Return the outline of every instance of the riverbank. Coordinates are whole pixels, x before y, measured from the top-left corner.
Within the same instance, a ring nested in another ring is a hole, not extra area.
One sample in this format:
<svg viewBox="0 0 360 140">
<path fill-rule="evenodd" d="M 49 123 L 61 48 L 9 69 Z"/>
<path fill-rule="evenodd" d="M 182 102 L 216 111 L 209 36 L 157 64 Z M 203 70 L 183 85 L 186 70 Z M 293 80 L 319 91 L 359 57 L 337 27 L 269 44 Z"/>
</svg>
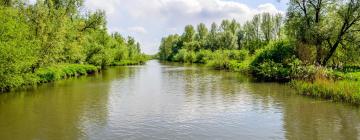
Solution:
<svg viewBox="0 0 360 140">
<path fill-rule="evenodd" d="M 359 133 L 358 127 L 360 123 L 360 108 L 355 106 L 308 98 L 296 95 L 293 90 L 284 84 L 272 83 L 258 83 L 238 72 L 228 72 L 213 70 L 197 64 L 192 65 L 154 61 L 149 61 L 143 66 L 109 67 L 94 76 L 68 79 L 42 85 L 34 89 L 17 91 L 6 94 L 0 94 L 0 136 L 2 140 L 33 139 L 143 139 L 239 139 L 239 137 L 249 139 L 311 139 L 315 138 L 324 139 L 355 139 Z M 51 134 L 44 136 L 45 132 Z"/>
<path fill-rule="evenodd" d="M 11 81 L 7 82 L 8 83 L 1 82 L 1 87 L 5 87 L 0 90 L 0 93 L 3 93 L 8 92 L 14 90 L 18 90 L 27 87 L 32 87 L 43 84 L 44 83 L 54 82 L 56 81 L 74 77 L 84 76 L 94 74 L 102 71 L 105 67 L 98 66 L 87 64 L 58 64 L 54 65 L 37 69 L 34 73 L 29 73 L 19 78 L 18 79 L 16 75 L 11 78 Z M 145 59 L 143 60 L 137 60 L 139 61 L 131 60 L 125 60 L 117 62 L 113 62 L 115 63 L 109 66 L 119 66 L 136 65 L 140 65 L 145 64 L 146 60 Z"/>
<path fill-rule="evenodd" d="M 341 74 L 341 76 L 338 75 L 334 77 L 315 77 L 311 75 L 302 75 L 302 77 L 306 77 L 306 79 L 296 78 L 285 78 L 281 76 L 276 77 L 273 79 L 269 79 L 272 75 L 276 75 L 280 73 L 273 71 L 278 68 L 269 66 L 270 69 L 262 69 L 262 71 L 266 71 L 273 74 L 260 73 L 262 77 L 254 77 L 260 81 L 275 82 L 285 82 L 291 87 L 296 90 L 299 95 L 308 96 L 316 98 L 320 98 L 337 102 L 343 102 L 358 105 L 360 104 L 360 75 L 359 77 L 360 72 L 353 73 L 349 73 L 337 72 L 337 74 Z M 214 69 L 221 70 L 225 70 L 229 71 L 240 72 L 247 75 L 252 75 L 253 72 L 250 67 L 248 61 L 242 62 L 229 61 L 229 63 L 220 65 L 219 61 L 223 61 L 222 59 L 218 59 L 217 62 L 208 63 L 204 64 Z M 309 79 L 313 79 L 310 82 Z"/>
<path fill-rule="evenodd" d="M 258 50 L 252 54 L 246 50 L 220 50 L 212 51 L 208 50 L 192 51 L 182 49 L 167 61 L 186 63 L 196 63 L 203 64 L 214 69 L 219 70 L 233 71 L 240 72 L 244 74 L 252 76 L 259 81 L 272 82 L 284 82 L 296 90 L 298 94 L 308 96 L 330 100 L 338 102 L 344 102 L 354 104 L 360 104 L 360 74 L 359 67 L 353 66 L 333 69 L 333 68 L 317 66 L 305 63 L 299 59 L 295 50 L 295 47 L 286 41 L 281 41 L 277 42 L 271 43 L 264 48 Z"/>
<path fill-rule="evenodd" d="M 290 83 L 291 88 L 292 87 L 301 95 L 309 96 L 317 98 L 321 98 L 337 102 L 342 102 L 359 105 L 360 103 L 360 82 L 345 80 L 336 81 L 332 80 L 317 80 L 313 82 L 309 82 L 297 80 L 295 80 Z"/>
<path fill-rule="evenodd" d="M 315 80 L 311 81 L 299 80 L 295 80 L 291 81 L 289 85 L 296 90 L 298 94 L 317 98 L 321 98 L 334 101 L 337 102 L 344 102 L 352 104 L 359 105 L 360 103 L 360 72 L 345 73 L 343 72 L 337 72 L 335 73 L 340 74 L 340 76 L 338 75 L 332 78 L 316 78 Z"/>
<path fill-rule="evenodd" d="M 41 84 L 67 78 L 90 74 L 100 70 L 102 68 L 110 66 L 142 64 L 149 57 L 142 53 L 140 43 L 130 36 L 126 37 L 117 32 L 110 33 L 107 28 L 106 15 L 104 11 L 99 11 L 87 12 L 87 14 L 82 14 L 82 2 L 72 1 L 67 4 L 74 7 L 62 5 L 55 6 L 47 1 L 37 1 L 33 3 L 29 3 L 24 1 L 19 1 L 6 5 L 0 4 L 0 21 L 0 84 L 0 92 L 5 92 L 26 87 L 30 87 Z M 64 9 L 71 9 L 68 14 L 64 14 Z"/>
<path fill-rule="evenodd" d="M 259 81 L 272 82 L 284 82 L 288 84 L 291 88 L 295 89 L 296 93 L 300 95 L 329 100 L 336 102 L 341 102 L 348 103 L 356 105 L 360 105 L 360 72 L 347 73 L 343 72 L 334 72 L 330 69 L 326 69 L 327 74 L 320 75 L 324 70 L 323 68 L 313 68 L 313 70 L 308 69 L 313 73 L 309 73 L 288 78 L 283 75 L 278 71 L 283 71 L 284 74 L 292 71 L 287 69 L 279 70 L 277 67 L 265 66 L 269 69 L 266 69 L 263 65 L 261 71 L 266 71 L 262 73 L 256 73 L 254 76 L 254 69 L 250 67 L 251 62 L 249 59 L 242 62 L 231 61 L 225 62 L 224 59 L 217 59 L 206 63 L 201 63 L 207 66 L 217 70 L 222 70 L 238 72 L 248 75 L 252 76 Z M 297 69 L 303 69 L 305 68 L 297 67 Z"/>
</svg>

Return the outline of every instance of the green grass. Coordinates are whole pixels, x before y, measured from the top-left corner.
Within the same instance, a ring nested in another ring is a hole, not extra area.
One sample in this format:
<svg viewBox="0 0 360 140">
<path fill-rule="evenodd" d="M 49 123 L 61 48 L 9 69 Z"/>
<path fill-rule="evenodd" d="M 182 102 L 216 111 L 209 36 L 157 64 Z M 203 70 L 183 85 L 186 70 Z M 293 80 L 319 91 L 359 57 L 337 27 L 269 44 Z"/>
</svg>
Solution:
<svg viewBox="0 0 360 140">
<path fill-rule="evenodd" d="M 356 81 L 360 81 L 360 72 L 346 72 L 348 73 L 340 72 L 334 72 L 334 75 L 336 79 L 343 80 L 349 80 Z"/>
<path fill-rule="evenodd" d="M 115 62 L 114 62 L 110 65 L 113 66 L 121 66 L 136 65 L 140 65 L 145 63 L 145 61 L 139 60 L 123 60 Z"/>
<path fill-rule="evenodd" d="M 0 82 L 0 92 L 8 92 L 12 90 L 15 90 L 20 89 L 23 87 L 35 86 L 40 84 L 42 83 L 46 83 L 68 78 L 72 77 L 76 77 L 84 75 L 92 74 L 98 72 L 101 68 L 102 67 L 92 65 L 78 64 L 56 64 L 58 65 L 54 65 L 37 69 L 34 73 L 27 73 L 20 75 L 13 75 L 9 78 L 6 78 L 10 80 L 4 82 Z M 135 65 L 144 64 L 147 59 L 148 58 L 140 58 L 142 59 L 134 60 L 123 60 L 118 62 L 114 62 L 111 66 L 116 66 Z"/>
<path fill-rule="evenodd" d="M 64 79 L 71 77 L 75 77 L 83 75 L 91 74 L 96 72 L 101 69 L 100 68 L 92 65 L 72 64 L 60 64 L 62 65 L 58 65 L 50 66 L 45 68 L 41 68 L 36 71 L 35 74 L 38 78 L 39 83 L 43 83 Z"/>
<path fill-rule="evenodd" d="M 0 82 L 0 88 L 0 92 L 8 92 L 14 90 L 30 87 L 38 85 L 42 83 L 46 83 L 71 77 L 76 77 L 78 76 L 90 74 L 98 72 L 101 68 L 92 65 L 74 64 L 57 64 L 59 65 L 55 65 L 41 68 L 37 69 L 34 73 L 24 73 L 20 75 L 11 75 L 11 76 L 8 81 L 2 82 Z"/>
<path fill-rule="evenodd" d="M 329 80 L 316 80 L 313 82 L 308 82 L 297 80 L 291 81 L 291 85 L 299 94 L 313 97 L 327 99 L 335 101 L 350 103 L 359 105 L 360 103 L 360 82 L 358 81 L 346 80 L 335 81 Z"/>
</svg>

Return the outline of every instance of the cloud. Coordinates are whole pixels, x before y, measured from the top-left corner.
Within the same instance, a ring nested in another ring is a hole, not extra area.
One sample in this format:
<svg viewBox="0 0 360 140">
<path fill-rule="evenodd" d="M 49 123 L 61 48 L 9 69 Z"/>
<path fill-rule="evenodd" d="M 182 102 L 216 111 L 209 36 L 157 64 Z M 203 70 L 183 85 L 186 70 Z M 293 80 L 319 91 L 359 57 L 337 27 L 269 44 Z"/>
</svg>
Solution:
<svg viewBox="0 0 360 140">
<path fill-rule="evenodd" d="M 142 45 L 142 49 L 147 53 L 155 53 L 158 49 L 158 45 L 162 37 L 174 33 L 181 33 L 185 25 L 190 24 L 194 25 L 202 22 L 209 25 L 213 22 L 219 22 L 224 19 L 235 19 L 242 23 L 252 18 L 255 14 L 263 12 L 278 13 L 283 13 L 283 11 L 277 9 L 275 5 L 271 3 L 263 3 L 253 8 L 244 3 L 226 0 L 85 0 L 85 6 L 91 10 L 101 9 L 106 11 L 107 15 L 108 24 L 110 32 L 116 31 L 120 31 L 122 34 L 134 36 Z M 269 0 L 263 0 L 267 2 Z"/>
<path fill-rule="evenodd" d="M 147 32 L 145 28 L 140 26 L 136 26 L 128 28 L 129 31 L 132 32 L 133 32 L 141 34 L 146 34 Z"/>
<path fill-rule="evenodd" d="M 269 3 L 267 3 L 259 5 L 257 9 L 258 9 L 258 12 L 257 13 L 269 12 L 270 13 L 279 13 L 284 14 L 284 13 L 283 11 L 279 11 L 273 4 Z"/>
<path fill-rule="evenodd" d="M 118 6 L 120 1 L 114 0 L 86 0 L 85 2 L 87 7 L 94 10 L 95 9 L 99 9 L 103 10 L 109 15 L 113 14 L 116 10 L 118 8 L 120 8 Z"/>
</svg>

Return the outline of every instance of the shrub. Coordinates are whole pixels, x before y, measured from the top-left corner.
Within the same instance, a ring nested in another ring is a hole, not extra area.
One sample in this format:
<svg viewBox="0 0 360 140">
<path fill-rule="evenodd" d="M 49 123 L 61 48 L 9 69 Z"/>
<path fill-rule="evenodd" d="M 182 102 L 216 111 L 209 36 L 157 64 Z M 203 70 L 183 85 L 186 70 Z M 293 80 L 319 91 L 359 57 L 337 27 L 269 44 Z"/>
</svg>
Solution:
<svg viewBox="0 0 360 140">
<path fill-rule="evenodd" d="M 174 56 L 173 61 L 178 62 L 184 62 L 185 58 L 185 56 L 187 52 L 185 49 L 182 49 Z"/>
<path fill-rule="evenodd" d="M 110 65 L 113 66 L 124 66 L 135 65 L 139 65 L 145 63 L 143 61 L 129 60 L 123 60 L 115 62 L 114 62 Z"/>
<path fill-rule="evenodd" d="M 197 53 L 196 54 L 196 63 L 200 63 L 204 64 L 211 59 L 212 53 L 210 50 L 201 50 Z"/>
<path fill-rule="evenodd" d="M 222 51 L 217 51 L 213 53 L 211 57 L 211 60 L 208 61 L 207 66 L 212 67 L 212 68 L 220 70 L 224 69 L 228 70 L 230 67 L 230 62 L 231 64 L 229 57 L 228 59 L 228 55 L 224 55 L 224 52 Z"/>
<path fill-rule="evenodd" d="M 192 63 L 196 62 L 196 56 L 195 52 L 191 51 L 187 51 L 185 54 L 184 62 L 188 63 Z"/>
<path fill-rule="evenodd" d="M 182 49 L 174 56 L 173 61 L 178 62 L 191 63 L 195 63 L 197 59 L 197 54 L 193 51 L 189 51 L 185 49 Z"/>
<path fill-rule="evenodd" d="M 66 78 L 72 77 L 89 74 L 94 73 L 99 70 L 99 68 L 95 66 L 91 65 L 71 64 L 63 64 L 61 65 L 52 66 L 45 68 L 41 68 L 36 71 L 35 74 L 39 77 L 38 82 L 43 83 L 49 82 Z"/>
<path fill-rule="evenodd" d="M 230 52 L 229 50 L 227 54 L 229 58 L 229 59 L 234 60 L 240 61 L 244 61 L 248 56 L 249 52 L 245 50 L 230 50 Z"/>
<path fill-rule="evenodd" d="M 291 63 L 296 60 L 295 55 L 295 50 L 293 46 L 287 42 L 285 41 L 280 41 L 278 42 L 271 43 L 263 50 L 259 50 L 261 51 L 256 52 L 255 58 L 253 62 L 251 62 L 250 67 L 252 73 L 256 78 L 264 80 L 281 80 L 281 81 L 285 80 L 290 80 L 291 74 Z"/>
<path fill-rule="evenodd" d="M 252 58 L 247 58 L 247 59 L 241 62 L 231 61 L 230 63 L 230 67 L 229 69 L 233 71 L 241 72 L 246 74 L 249 73 L 250 73 L 250 63 L 252 62 Z"/>
</svg>

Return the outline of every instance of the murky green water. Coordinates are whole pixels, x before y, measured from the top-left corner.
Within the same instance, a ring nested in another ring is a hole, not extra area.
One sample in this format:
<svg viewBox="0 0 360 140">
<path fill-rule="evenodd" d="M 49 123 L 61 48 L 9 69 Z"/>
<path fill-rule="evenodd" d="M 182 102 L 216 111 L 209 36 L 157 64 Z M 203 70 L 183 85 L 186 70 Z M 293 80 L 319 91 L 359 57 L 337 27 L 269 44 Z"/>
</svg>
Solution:
<svg viewBox="0 0 360 140">
<path fill-rule="evenodd" d="M 360 111 L 357 107 L 308 98 L 292 94 L 292 90 L 286 86 L 274 83 L 253 83 L 247 78 L 237 73 L 209 70 L 203 67 L 195 66 L 186 66 L 170 64 L 161 64 L 156 61 L 150 61 L 145 66 L 123 67 L 111 68 L 97 75 L 75 79 L 71 79 L 43 85 L 35 89 L 21 92 L 0 95 L 0 140 L 19 140 L 23 139 L 36 140 L 65 140 L 80 139 L 101 140 L 138 139 L 142 140 L 157 139 L 182 139 L 186 140 L 217 139 L 342 139 L 350 140 L 360 138 Z"/>
</svg>

